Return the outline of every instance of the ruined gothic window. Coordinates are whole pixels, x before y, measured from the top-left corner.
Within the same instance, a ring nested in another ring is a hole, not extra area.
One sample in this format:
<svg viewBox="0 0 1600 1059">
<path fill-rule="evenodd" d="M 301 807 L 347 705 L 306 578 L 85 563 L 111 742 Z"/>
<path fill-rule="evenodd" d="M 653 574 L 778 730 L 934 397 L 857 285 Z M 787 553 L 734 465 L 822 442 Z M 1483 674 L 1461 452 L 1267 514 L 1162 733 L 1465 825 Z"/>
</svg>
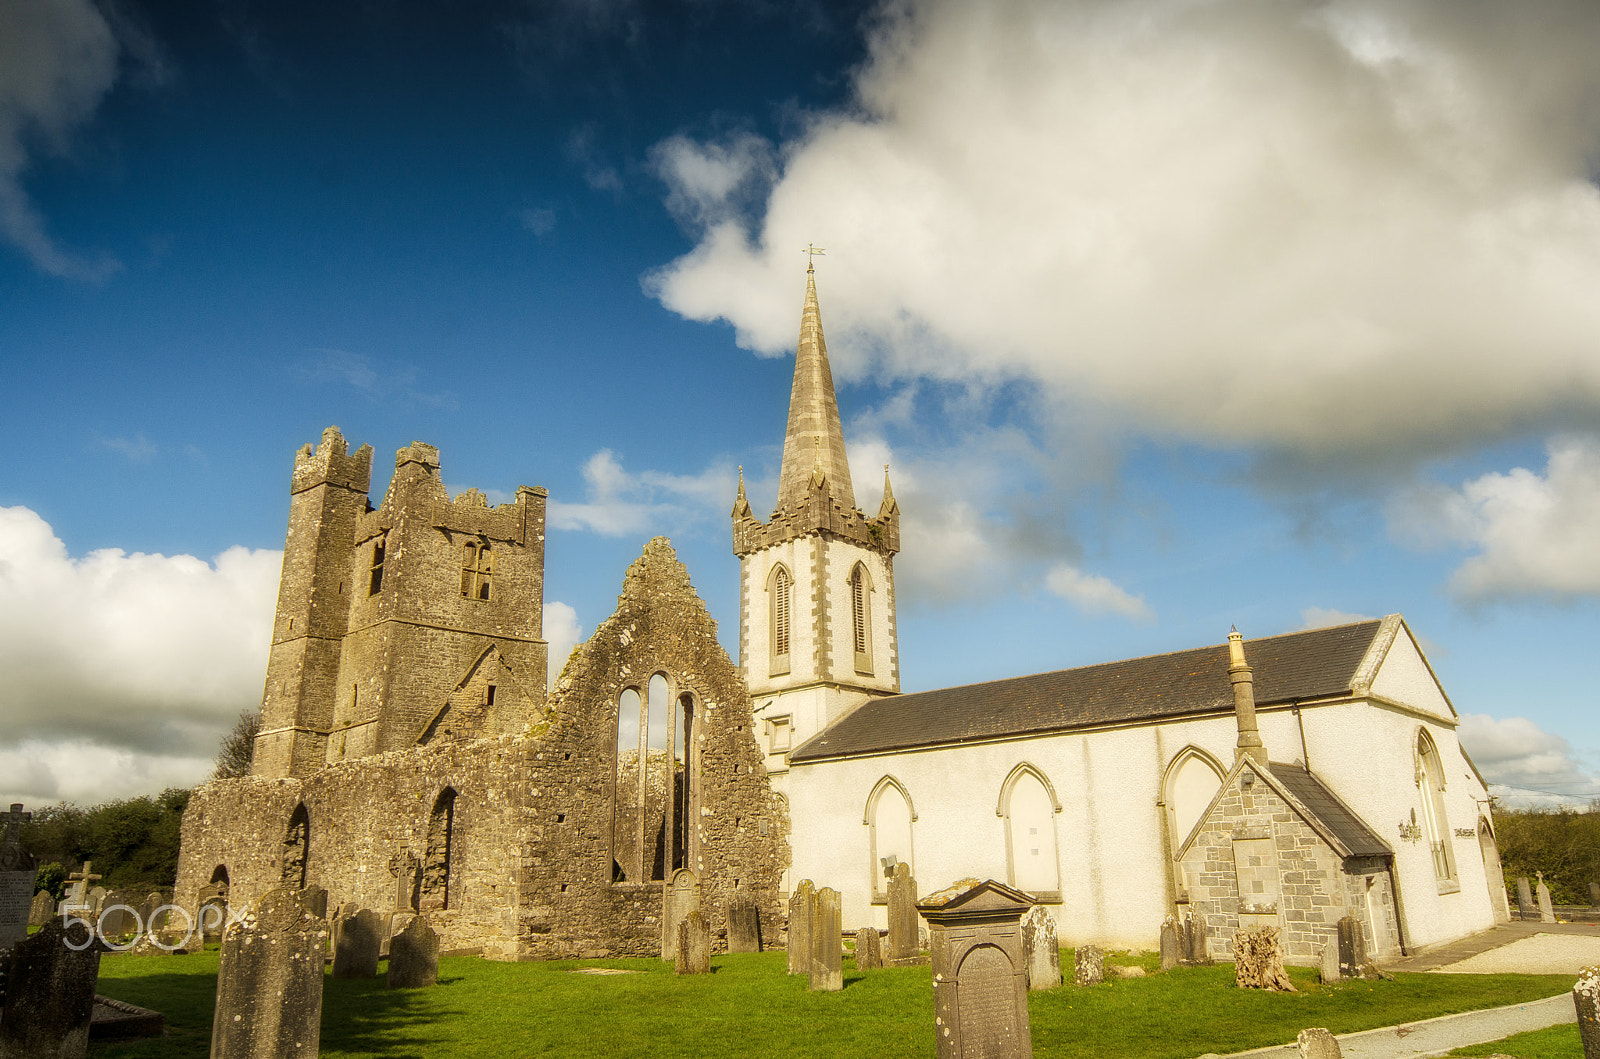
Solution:
<svg viewBox="0 0 1600 1059">
<path fill-rule="evenodd" d="M 1436 746 L 1424 730 L 1418 736 L 1416 751 L 1416 779 L 1419 790 L 1424 837 L 1429 845 L 1436 877 L 1440 882 L 1455 880 L 1455 865 L 1444 801 L 1444 773 Z"/>
<path fill-rule="evenodd" d="M 427 851 L 424 859 L 421 887 L 422 911 L 451 908 L 450 880 L 454 811 L 457 795 L 453 789 L 447 787 L 439 795 L 430 814 L 427 836 Z"/>
<path fill-rule="evenodd" d="M 849 584 L 851 603 L 853 644 L 855 669 L 859 672 L 872 673 L 871 656 L 869 598 L 870 584 L 864 564 L 857 563 L 852 571 Z"/>
<path fill-rule="evenodd" d="M 914 813 L 907 793 L 897 780 L 887 776 L 880 780 L 869 797 L 865 819 L 869 828 L 870 870 L 873 900 L 881 902 L 887 900 L 887 878 L 896 863 L 913 865 L 912 832 Z"/>
<path fill-rule="evenodd" d="M 302 890 L 307 884 L 307 871 L 309 856 L 309 815 L 304 803 L 299 803 L 290 817 L 283 842 L 283 856 L 281 876 L 281 882 Z"/>
<path fill-rule="evenodd" d="M 665 881 L 675 869 L 686 866 L 690 774 L 686 759 L 693 714 L 693 697 L 686 693 L 673 700 L 669 680 L 658 672 L 648 681 L 643 696 L 637 688 L 624 689 L 618 700 L 616 771 L 613 817 L 613 882 L 641 882 Z"/>
<path fill-rule="evenodd" d="M 1175 854 L 1192 832 L 1221 787 L 1223 771 L 1218 762 L 1208 754 L 1192 746 L 1180 752 L 1169 767 L 1163 790 L 1163 799 L 1168 816 L 1170 847 Z"/>
<path fill-rule="evenodd" d="M 378 594 L 381 590 L 383 578 L 383 572 L 386 550 L 386 535 L 380 535 L 374 543 L 369 584 L 369 596 Z"/>
<path fill-rule="evenodd" d="M 493 557 L 489 543 L 468 542 L 464 548 L 463 566 L 461 576 L 461 595 L 465 598 L 486 601 L 491 599 L 491 584 Z"/>
<path fill-rule="evenodd" d="M 786 568 L 779 564 L 774 570 L 770 583 L 771 603 L 771 673 L 778 674 L 788 672 L 791 634 L 791 609 L 792 579 Z"/>
<path fill-rule="evenodd" d="M 1031 766 L 1023 765 L 1013 771 L 1002 790 L 1002 814 L 1005 818 L 1009 883 L 1016 888 L 1049 899 L 1059 899 L 1060 871 L 1055 829 L 1056 799 L 1041 774 Z"/>
</svg>

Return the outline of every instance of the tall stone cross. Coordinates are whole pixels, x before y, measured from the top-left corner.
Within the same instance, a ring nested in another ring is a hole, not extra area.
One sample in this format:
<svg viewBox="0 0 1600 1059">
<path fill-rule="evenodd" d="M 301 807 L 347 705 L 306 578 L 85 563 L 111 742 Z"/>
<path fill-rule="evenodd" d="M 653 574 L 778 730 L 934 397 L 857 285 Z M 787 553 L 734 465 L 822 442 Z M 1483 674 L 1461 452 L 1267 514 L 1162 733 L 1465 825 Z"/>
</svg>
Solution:
<svg viewBox="0 0 1600 1059">
<path fill-rule="evenodd" d="M 69 881 L 74 885 L 68 902 L 70 906 L 79 907 L 85 906 L 87 893 L 91 885 L 101 879 L 101 875 L 91 873 L 92 861 L 85 861 L 81 872 L 69 874 Z"/>
<path fill-rule="evenodd" d="M 20 830 L 22 824 L 31 820 L 33 814 L 23 812 L 23 803 L 13 803 L 8 813 L 0 814 L 0 819 L 5 821 L 4 839 L 0 841 L 0 870 L 27 870 L 31 862 L 27 862 L 23 855 L 20 842 Z"/>
</svg>

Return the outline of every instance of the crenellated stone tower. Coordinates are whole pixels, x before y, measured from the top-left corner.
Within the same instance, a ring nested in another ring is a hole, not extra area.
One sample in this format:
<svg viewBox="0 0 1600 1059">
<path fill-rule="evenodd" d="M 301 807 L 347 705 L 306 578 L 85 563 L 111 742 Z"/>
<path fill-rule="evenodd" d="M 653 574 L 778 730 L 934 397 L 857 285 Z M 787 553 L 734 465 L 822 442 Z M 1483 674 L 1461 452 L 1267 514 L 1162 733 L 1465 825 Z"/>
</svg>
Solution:
<svg viewBox="0 0 1600 1059">
<path fill-rule="evenodd" d="M 418 441 L 398 451 L 394 478 L 376 511 L 368 500 L 373 449 L 366 445 L 351 456 L 338 429 L 329 427 L 317 448 L 307 445 L 295 455 L 289 528 L 252 773 L 264 777 L 306 777 L 332 763 L 433 742 L 515 733 L 545 702 L 547 646 L 542 638 L 545 490 L 521 486 L 513 503 L 491 508 L 475 488 L 451 499 L 441 478 L 438 450 Z"/>
<path fill-rule="evenodd" d="M 745 495 L 742 475 L 732 515 L 733 552 L 741 559 L 740 664 L 753 702 L 758 734 L 775 791 L 785 790 L 788 751 L 872 697 L 899 692 L 893 557 L 899 549 L 899 512 L 886 475 L 882 500 L 876 517 L 868 518 L 856 505 L 822 326 L 813 270 L 809 267 L 776 507 L 766 524 L 755 518 Z"/>
</svg>

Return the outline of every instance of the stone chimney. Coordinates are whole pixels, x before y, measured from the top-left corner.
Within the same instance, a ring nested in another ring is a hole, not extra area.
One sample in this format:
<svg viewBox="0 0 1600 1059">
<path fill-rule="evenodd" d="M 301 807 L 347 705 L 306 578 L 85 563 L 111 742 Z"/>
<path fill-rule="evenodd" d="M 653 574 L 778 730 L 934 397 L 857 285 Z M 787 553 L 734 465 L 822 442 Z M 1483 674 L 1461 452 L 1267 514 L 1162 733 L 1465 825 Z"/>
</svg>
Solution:
<svg viewBox="0 0 1600 1059">
<path fill-rule="evenodd" d="M 1253 683 L 1253 671 L 1245 659 L 1243 637 L 1235 627 L 1228 636 L 1229 658 L 1228 674 L 1233 688 L 1238 735 L 1235 757 L 1236 761 L 1246 757 L 1265 765 L 1267 754 L 1257 727 Z"/>
</svg>

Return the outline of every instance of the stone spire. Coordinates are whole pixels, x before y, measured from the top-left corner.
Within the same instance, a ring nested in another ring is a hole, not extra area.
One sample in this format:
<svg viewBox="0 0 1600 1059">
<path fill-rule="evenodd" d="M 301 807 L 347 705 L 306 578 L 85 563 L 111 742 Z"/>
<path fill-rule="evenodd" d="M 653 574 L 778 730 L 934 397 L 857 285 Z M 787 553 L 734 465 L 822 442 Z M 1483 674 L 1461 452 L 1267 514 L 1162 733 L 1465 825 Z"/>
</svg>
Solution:
<svg viewBox="0 0 1600 1059">
<path fill-rule="evenodd" d="M 813 480 L 819 474 L 831 499 L 848 511 L 856 508 L 840 420 L 820 316 L 813 269 L 807 268 L 807 281 L 778 490 L 777 511 L 782 512 L 807 504 Z"/>
</svg>

